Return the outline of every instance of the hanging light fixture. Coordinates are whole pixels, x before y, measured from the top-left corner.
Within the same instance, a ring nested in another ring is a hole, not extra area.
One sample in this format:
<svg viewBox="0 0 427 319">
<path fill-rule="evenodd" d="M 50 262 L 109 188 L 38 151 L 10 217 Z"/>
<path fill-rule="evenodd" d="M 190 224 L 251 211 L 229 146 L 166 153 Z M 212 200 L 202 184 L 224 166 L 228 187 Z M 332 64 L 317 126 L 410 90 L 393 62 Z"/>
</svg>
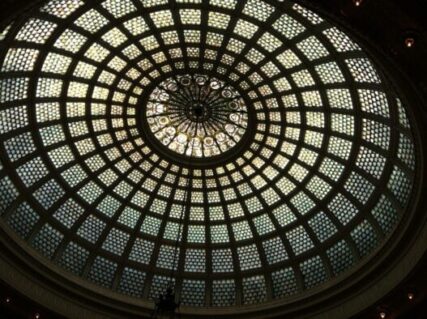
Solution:
<svg viewBox="0 0 427 319">
<path fill-rule="evenodd" d="M 155 307 L 153 312 L 151 318 L 174 318 L 176 312 L 180 305 L 180 300 L 177 301 L 174 289 L 174 281 L 175 269 L 180 249 L 179 243 L 181 235 L 182 229 L 182 224 L 184 217 L 186 206 L 188 200 L 188 196 L 190 185 L 190 181 L 192 174 L 192 168 L 189 169 L 189 174 L 187 178 L 186 186 L 184 196 L 184 204 L 182 207 L 179 220 L 179 227 L 175 243 L 173 261 L 172 268 L 168 284 L 164 293 L 160 294 L 155 303 Z"/>
<path fill-rule="evenodd" d="M 165 292 L 165 293 L 159 295 L 158 301 L 157 299 L 155 303 L 155 308 L 151 317 L 152 318 L 157 318 L 165 316 L 168 318 L 174 318 L 176 311 L 179 307 L 180 306 L 180 302 L 175 300 L 175 294 L 173 288 L 174 287 L 168 286 Z"/>
<path fill-rule="evenodd" d="M 179 258 L 180 244 L 180 240 L 185 213 L 189 198 L 190 188 L 190 181 L 193 175 L 193 170 L 191 166 L 191 160 L 188 163 L 188 172 L 183 200 L 184 204 L 181 210 L 179 220 L 179 228 L 175 242 L 173 262 L 168 284 L 164 293 L 160 294 L 155 303 L 155 307 L 153 312 L 151 318 L 174 318 L 177 311 L 180 305 L 180 301 L 176 299 L 174 288 L 175 267 L 177 266 L 177 262 Z M 198 110 L 201 106 L 195 101 L 191 101 L 192 105 L 190 107 L 197 118 L 196 121 L 200 119 L 203 115 L 203 111 Z M 190 147 L 193 150 L 195 138 L 197 134 L 197 129 L 192 136 L 188 136 L 189 140 L 194 141 L 187 144 L 184 154 L 186 154 Z"/>
</svg>

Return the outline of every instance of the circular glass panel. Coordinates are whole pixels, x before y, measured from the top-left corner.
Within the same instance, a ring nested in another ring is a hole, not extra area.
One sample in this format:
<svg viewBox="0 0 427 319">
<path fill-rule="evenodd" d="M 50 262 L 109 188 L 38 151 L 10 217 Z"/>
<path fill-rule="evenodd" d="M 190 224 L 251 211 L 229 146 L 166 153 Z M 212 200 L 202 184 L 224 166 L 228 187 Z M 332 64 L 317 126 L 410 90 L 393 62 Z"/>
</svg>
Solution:
<svg viewBox="0 0 427 319">
<path fill-rule="evenodd" d="M 217 79 L 199 75 L 192 76 L 186 75 L 164 80 L 150 95 L 146 108 L 145 116 L 152 135 L 163 145 L 174 152 L 191 157 L 202 158 L 216 156 L 228 151 L 238 144 L 246 132 L 248 124 L 248 111 L 243 99 L 236 90 Z"/>
</svg>

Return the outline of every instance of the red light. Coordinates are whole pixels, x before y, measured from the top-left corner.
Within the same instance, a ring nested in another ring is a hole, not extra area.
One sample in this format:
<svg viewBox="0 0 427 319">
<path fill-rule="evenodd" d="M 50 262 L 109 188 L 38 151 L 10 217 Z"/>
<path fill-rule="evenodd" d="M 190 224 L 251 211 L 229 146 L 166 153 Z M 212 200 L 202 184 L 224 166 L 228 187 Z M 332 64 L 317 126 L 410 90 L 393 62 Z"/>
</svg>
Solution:
<svg viewBox="0 0 427 319">
<path fill-rule="evenodd" d="M 407 37 L 404 42 L 405 42 L 405 46 L 408 48 L 412 48 L 415 44 L 415 39 L 412 37 Z"/>
</svg>

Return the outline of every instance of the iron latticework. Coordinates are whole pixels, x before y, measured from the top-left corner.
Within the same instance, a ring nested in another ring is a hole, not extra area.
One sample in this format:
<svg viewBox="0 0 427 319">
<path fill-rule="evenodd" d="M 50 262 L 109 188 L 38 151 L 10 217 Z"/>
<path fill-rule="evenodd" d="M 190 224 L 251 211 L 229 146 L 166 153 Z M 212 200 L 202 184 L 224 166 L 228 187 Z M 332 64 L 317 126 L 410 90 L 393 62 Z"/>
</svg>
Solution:
<svg viewBox="0 0 427 319">
<path fill-rule="evenodd" d="M 31 249 L 43 255 L 49 267 L 61 267 L 92 284 L 151 303 L 169 285 L 172 270 L 174 292 L 184 307 L 236 307 L 302 296 L 340 282 L 380 251 L 406 212 L 414 181 L 417 161 L 410 116 L 388 77 L 367 52 L 340 27 L 293 1 L 253 0 L 108 0 L 104 1 L 52 0 L 20 17 L 0 33 L 0 214 L 5 227 L 24 240 Z M 179 249 L 175 258 L 175 242 L 178 235 Z"/>
</svg>

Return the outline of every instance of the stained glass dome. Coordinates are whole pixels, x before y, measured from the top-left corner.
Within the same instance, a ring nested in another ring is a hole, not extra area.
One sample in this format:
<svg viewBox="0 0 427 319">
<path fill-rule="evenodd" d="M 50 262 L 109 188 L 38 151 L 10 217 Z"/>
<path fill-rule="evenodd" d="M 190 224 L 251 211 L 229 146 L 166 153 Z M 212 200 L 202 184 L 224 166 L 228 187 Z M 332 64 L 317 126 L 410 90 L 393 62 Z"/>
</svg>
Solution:
<svg viewBox="0 0 427 319">
<path fill-rule="evenodd" d="M 254 0 L 50 0 L 10 24 L 0 34 L 0 212 L 4 227 L 14 231 L 33 252 L 43 255 L 49 267 L 64 269 L 71 275 L 129 298 L 151 300 L 165 289 L 173 267 L 175 288 L 184 307 L 237 307 L 299 297 L 337 284 L 380 252 L 406 212 L 413 185 L 417 161 L 410 115 L 392 82 L 363 45 L 352 39 L 343 28 L 292 1 Z M 178 263 L 174 266 L 174 240 L 180 236 Z M 180 211 L 185 212 L 180 226 Z"/>
<path fill-rule="evenodd" d="M 183 154 L 191 158 L 209 157 L 222 154 L 232 148 L 240 141 L 247 130 L 248 114 L 245 104 L 239 93 L 225 83 L 214 78 L 200 75 L 190 76 L 181 76 L 176 79 L 169 79 L 160 84 L 150 96 L 145 115 L 150 131 L 163 145 L 179 154 Z"/>
</svg>

